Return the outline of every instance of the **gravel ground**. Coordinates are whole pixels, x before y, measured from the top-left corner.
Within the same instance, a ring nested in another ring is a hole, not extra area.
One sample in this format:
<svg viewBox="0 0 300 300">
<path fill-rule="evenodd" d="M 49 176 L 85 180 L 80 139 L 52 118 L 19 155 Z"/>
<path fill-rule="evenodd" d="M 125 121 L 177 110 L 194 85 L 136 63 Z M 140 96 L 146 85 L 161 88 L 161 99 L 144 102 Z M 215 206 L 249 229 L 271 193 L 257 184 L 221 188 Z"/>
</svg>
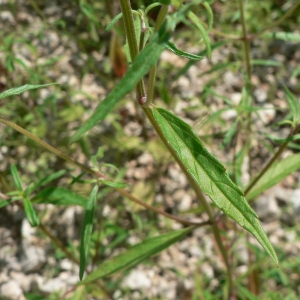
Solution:
<svg viewBox="0 0 300 300">
<path fill-rule="evenodd" d="M 44 67 L 45 80 L 56 82 L 67 88 L 56 93 L 57 101 L 64 101 L 68 90 L 73 90 L 68 100 L 88 109 L 83 114 L 82 120 L 87 118 L 98 103 L 89 99 L 103 99 L 107 93 L 108 86 L 95 74 L 77 71 L 87 65 L 87 57 L 71 36 L 61 35 L 49 26 L 62 17 L 70 19 L 74 11 L 54 2 L 42 4 L 37 1 L 50 25 L 46 28 L 41 19 L 25 1 L 19 1 L 17 10 L 13 15 L 5 1 L 0 1 L 0 25 L 30 41 L 36 53 L 21 41 L 13 43 L 12 52 L 29 68 L 35 68 L 54 58 L 50 67 Z M 0 299 L 20 300 L 25 299 L 24 293 L 36 293 L 45 298 L 52 293 L 60 291 L 65 299 L 72 294 L 72 289 L 78 281 L 79 266 L 68 258 L 60 258 L 50 241 L 39 230 L 30 226 L 21 208 L 15 204 L 0 210 Z M 151 264 L 140 264 L 122 278 L 116 277 L 120 285 L 113 294 L 113 299 L 192 299 L 192 292 L 195 288 L 196 274 L 201 274 L 199 280 L 211 291 L 221 290 L 224 279 L 224 266 L 218 254 L 209 229 L 203 227 L 196 230 L 189 236 L 154 258 Z M 122 160 L 126 169 L 125 178 L 136 196 L 145 197 L 149 203 L 159 203 L 169 213 L 180 214 L 198 207 L 198 202 L 187 180 L 178 167 L 164 152 L 143 148 L 134 152 L 135 144 L 125 145 Z M 287 107 L 282 85 L 286 85 L 299 98 L 300 90 L 299 79 L 290 76 L 291 71 L 300 63 L 300 46 L 290 42 L 272 42 L 267 46 L 260 40 L 252 44 L 252 57 L 258 59 L 268 59 L 282 63 L 286 72 L 282 72 L 282 68 L 255 66 L 253 72 L 254 99 L 256 106 L 262 108 L 255 116 L 254 132 L 273 133 L 272 126 L 281 119 Z M 236 105 L 242 100 L 243 77 L 232 68 L 227 68 L 217 79 L 213 73 L 203 74 L 213 66 L 224 61 L 224 57 L 237 55 L 238 49 L 225 47 L 213 51 L 212 61 L 205 59 L 192 66 L 185 75 L 172 82 L 166 81 L 175 96 L 173 111 L 193 126 L 197 125 L 200 119 L 223 108 L 225 102 L 210 93 L 203 104 L 199 105 L 199 100 L 205 92 L 204 87 L 210 80 L 215 79 L 214 92 L 227 97 Z M 257 198 L 253 205 L 271 241 L 279 250 L 280 256 L 292 266 L 299 260 L 300 243 L 299 234 L 300 208 L 300 172 L 298 171 Z M 52 205 L 41 204 L 37 210 L 46 212 L 42 222 L 54 235 L 66 245 L 71 241 L 78 246 L 83 214 L 82 208 L 76 207 L 57 208 Z M 236 278 L 246 273 L 249 253 L 245 243 L 258 244 L 253 238 L 247 239 L 245 232 L 238 229 L 241 234 L 237 235 L 232 223 L 221 219 L 220 224 L 227 234 L 226 246 L 234 248 L 232 259 L 237 267 L 234 274 Z M 124 120 L 123 130 L 130 143 L 136 142 L 135 137 L 141 137 L 146 127 L 148 138 L 156 139 L 149 124 L 144 122 L 142 113 L 132 101 L 128 101 L 119 111 Z M 143 236 L 120 219 L 131 216 L 131 208 L 147 223 L 149 215 L 140 208 L 126 204 L 124 213 L 118 217 L 119 210 L 115 207 L 119 196 L 113 195 L 117 200 L 104 206 L 103 215 L 117 221 L 131 233 L 127 243 L 133 245 L 141 241 Z M 174 75 L 177 69 L 185 65 L 186 61 L 165 50 L 160 64 Z M 22 167 L 33 171 L 40 167 L 33 159 L 26 161 L 28 150 L 18 144 L 12 155 Z M 257 141 L 252 154 L 254 168 L 259 169 L 271 156 L 269 149 Z M 299 270 L 284 264 L 281 270 L 289 279 L 295 298 L 300 294 L 300 281 Z M 225 164 L 229 164 L 233 154 L 231 149 L 220 150 L 219 143 L 206 146 Z M 11 148 L 0 142 L 0 172 L 7 171 L 10 163 Z M 104 68 L 109 62 L 106 49 L 100 52 L 91 51 L 98 68 Z M 263 285 L 264 290 L 278 289 L 282 296 L 288 290 L 270 276 Z M 237 115 L 234 110 L 227 110 L 222 115 L 224 129 L 231 127 Z M 222 129 L 222 123 L 217 123 L 213 126 L 202 126 L 197 133 L 201 136 L 216 133 Z M 159 228 L 178 229 L 182 226 L 158 216 L 157 223 Z M 111 126 L 108 120 L 94 129 L 96 134 L 109 134 Z M 52 89 L 43 89 L 38 94 L 37 104 L 42 105 Z M 191 213 L 185 216 L 191 220 L 204 221 L 206 217 Z M 16 66 L 16 71 L 25 81 L 28 75 L 23 67 Z M 287 136 L 286 128 L 276 128 L 276 136 L 282 138 Z M 80 161 L 86 162 L 86 158 L 79 149 L 72 154 Z M 4 91 L 11 81 L 3 74 L 0 79 Z M 245 163 L 242 180 L 246 185 L 250 177 Z M 73 121 L 66 128 L 70 133 L 76 128 Z M 22 99 L 30 103 L 29 94 L 24 93 Z M 91 143 L 93 147 L 99 146 L 99 141 L 94 138 Z M 112 256 L 122 251 L 121 247 L 113 250 Z M 0 55 L 2 63 L 7 54 L 3 51 Z M 0 135 L 5 133 L 5 127 L 0 125 Z M 176 42 L 184 46 L 184 39 Z M 292 154 L 292 150 L 288 150 L 284 156 Z M 260 258 L 266 258 L 259 252 Z M 191 47 L 190 51 L 198 51 Z M 104 243 L 110 243 L 108 238 Z M 197 109 L 191 110 L 194 105 Z"/>
</svg>

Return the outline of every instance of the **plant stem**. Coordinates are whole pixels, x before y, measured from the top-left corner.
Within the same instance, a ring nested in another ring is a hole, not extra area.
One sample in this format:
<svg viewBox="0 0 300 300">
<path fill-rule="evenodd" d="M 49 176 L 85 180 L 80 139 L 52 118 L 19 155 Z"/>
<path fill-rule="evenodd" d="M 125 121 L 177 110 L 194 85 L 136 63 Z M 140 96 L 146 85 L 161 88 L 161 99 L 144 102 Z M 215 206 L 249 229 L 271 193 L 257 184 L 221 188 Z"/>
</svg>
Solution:
<svg viewBox="0 0 300 300">
<path fill-rule="evenodd" d="M 251 84 L 251 64 L 250 51 L 250 47 L 249 42 L 247 38 L 247 30 L 245 17 L 244 6 L 244 0 L 239 0 L 239 4 L 241 17 L 241 21 L 243 34 L 243 39 L 245 50 L 245 58 L 247 70 L 248 79 L 250 84 Z"/>
<path fill-rule="evenodd" d="M 139 52 L 138 43 L 137 44 L 136 34 L 134 26 L 134 22 L 130 1 L 128 0 L 120 0 L 120 4 L 123 15 L 123 19 L 126 35 L 131 57 L 132 63 L 135 59 L 135 58 Z M 139 99 L 142 97 L 146 97 L 146 92 L 143 80 L 142 78 L 139 83 L 137 85 L 137 99 Z"/>
<path fill-rule="evenodd" d="M 79 265 L 80 264 L 78 259 L 63 245 L 61 241 L 54 236 L 43 224 L 40 224 L 39 227 L 51 240 L 55 245 L 63 251 L 68 258 L 74 262 Z"/>
<path fill-rule="evenodd" d="M 157 65 L 155 64 L 150 70 L 148 83 L 147 96 L 147 100 L 146 105 L 148 105 L 152 103 L 153 99 L 155 83 L 156 73 Z M 154 31 L 157 32 L 160 28 L 164 22 L 168 11 L 168 7 L 167 5 L 163 5 L 160 10 L 159 15 L 158 15 Z"/>
<path fill-rule="evenodd" d="M 251 63 L 250 48 L 250 43 L 247 37 L 248 35 L 247 31 L 245 15 L 244 0 L 239 0 L 239 5 L 243 35 L 242 39 L 244 46 L 244 57 L 246 65 L 247 78 L 246 82 L 247 96 L 246 94 L 247 100 L 246 98 L 247 106 L 248 106 L 249 101 L 250 97 L 249 93 L 252 93 L 252 85 L 251 81 L 252 73 Z M 247 142 L 249 149 L 251 149 L 252 133 L 252 121 L 251 110 L 250 110 L 246 112 L 246 127 L 248 132 L 247 137 L 248 135 Z M 249 161 L 248 165 L 250 176 L 252 173 L 252 160 L 250 154 L 249 157 Z"/>
</svg>

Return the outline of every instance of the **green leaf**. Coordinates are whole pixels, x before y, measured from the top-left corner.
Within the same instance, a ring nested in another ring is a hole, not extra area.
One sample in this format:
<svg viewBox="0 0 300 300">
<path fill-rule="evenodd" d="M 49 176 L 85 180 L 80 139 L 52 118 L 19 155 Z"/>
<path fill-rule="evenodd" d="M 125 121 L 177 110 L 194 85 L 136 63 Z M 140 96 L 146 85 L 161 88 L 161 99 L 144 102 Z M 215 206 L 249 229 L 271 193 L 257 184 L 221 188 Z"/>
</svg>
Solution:
<svg viewBox="0 0 300 300">
<path fill-rule="evenodd" d="M 84 207 L 88 206 L 87 205 L 87 199 L 67 189 L 63 188 L 47 188 L 37 194 L 32 200 L 36 203 L 50 203 L 56 205 L 78 205 Z"/>
<path fill-rule="evenodd" d="M 98 18 L 95 14 L 95 12 L 92 6 L 86 3 L 82 2 L 80 5 L 80 7 L 82 11 L 89 20 L 95 23 L 99 23 Z"/>
<path fill-rule="evenodd" d="M 184 74 L 186 74 L 188 70 L 191 66 L 195 64 L 196 61 L 193 61 L 191 60 L 180 70 L 179 71 L 176 75 L 174 79 L 175 80 L 176 80 L 181 76 Z M 218 42 L 211 45 L 211 49 L 212 51 L 228 43 L 225 41 L 221 41 L 223 42 Z M 207 49 L 205 49 L 205 50 L 198 53 L 199 56 L 203 56 L 207 55 Z"/>
<path fill-rule="evenodd" d="M 282 62 L 277 61 L 273 60 L 256 59 L 252 59 L 251 62 L 252 65 L 264 66 L 268 66 L 281 67 L 283 66 Z"/>
<path fill-rule="evenodd" d="M 203 5 L 205 8 L 208 14 L 208 31 L 209 33 L 212 28 L 213 24 L 213 12 L 209 3 L 208 2 L 204 2 Z"/>
<path fill-rule="evenodd" d="M 298 154 L 292 155 L 286 158 L 285 158 L 278 162 L 273 164 L 260 179 L 256 184 L 250 191 L 247 196 L 247 199 L 250 200 L 281 181 L 287 176 L 300 168 L 300 153 Z"/>
<path fill-rule="evenodd" d="M 79 277 L 81 281 L 82 279 L 84 274 L 90 243 L 93 225 L 94 212 L 96 204 L 96 198 L 98 190 L 98 186 L 96 185 L 93 189 L 91 193 L 88 201 L 86 206 L 86 210 L 81 233 L 80 257 L 80 266 Z"/>
<path fill-rule="evenodd" d="M 265 33 L 262 35 L 263 37 L 277 39 L 285 41 L 300 42 L 300 34 L 292 32 L 274 32 L 272 33 Z"/>
<path fill-rule="evenodd" d="M 185 236 L 191 231 L 192 231 L 193 227 L 189 227 L 184 229 L 176 231 L 148 239 L 130 248 L 123 253 L 113 258 L 106 261 L 97 269 L 86 277 L 80 284 L 85 284 L 104 277 L 115 273 L 120 270 L 124 268 L 128 268 L 136 265 L 146 259 L 162 251 L 183 238 Z"/>
<path fill-rule="evenodd" d="M 235 122 L 231 125 L 224 138 L 224 140 L 223 140 L 221 145 L 221 149 L 225 148 L 230 142 L 232 139 L 236 131 L 237 126 L 239 122 L 237 121 L 239 120 L 235 120 Z"/>
<path fill-rule="evenodd" d="M 107 26 L 105 30 L 108 31 L 112 30 L 111 29 L 118 21 L 119 20 L 123 17 L 123 13 L 121 13 L 119 14 L 112 19 L 112 20 Z"/>
<path fill-rule="evenodd" d="M 167 142 L 168 147 L 182 167 L 185 171 L 191 182 L 198 186 L 203 192 L 209 196 L 212 201 L 230 217 L 243 227 L 254 235 L 276 263 L 278 263 L 276 254 L 265 233 L 258 219 L 257 215 L 250 206 L 244 196 L 242 191 L 231 181 L 223 165 L 213 156 L 208 152 L 190 126 L 178 117 L 164 109 L 151 107 L 150 108 L 160 130 Z"/>
<path fill-rule="evenodd" d="M 237 286 L 238 294 L 241 298 L 241 299 L 258 300 L 260 299 L 258 298 L 253 294 L 246 288 L 239 284 L 235 285 Z"/>
<path fill-rule="evenodd" d="M 113 182 L 105 180 L 100 180 L 98 181 L 110 187 L 119 188 L 125 188 L 126 186 L 126 184 L 125 183 L 117 182 Z"/>
<path fill-rule="evenodd" d="M 291 77 L 294 78 L 298 77 L 300 74 L 300 67 L 296 67 L 293 71 Z"/>
<path fill-rule="evenodd" d="M 293 119 L 294 124 L 297 125 L 300 119 L 299 117 L 300 115 L 300 104 L 298 99 L 290 92 L 288 88 L 284 85 L 284 87 L 288 103 L 292 113 Z"/>
<path fill-rule="evenodd" d="M 163 28 L 154 35 L 148 44 L 137 56 L 131 67 L 124 76 L 110 93 L 98 106 L 92 115 L 81 127 L 75 134 L 71 139 L 71 143 L 77 140 L 85 133 L 96 125 L 99 121 L 103 120 L 117 102 L 125 96 L 129 92 L 135 87 L 140 80 L 149 70 L 156 62 L 159 58 L 161 53 L 165 48 L 166 43 L 169 35 L 165 33 L 165 28 Z"/>
<path fill-rule="evenodd" d="M 163 5 L 161 3 L 157 2 L 154 3 L 149 5 L 145 10 L 145 15 L 147 15 L 149 11 L 155 7 Z"/>
<path fill-rule="evenodd" d="M 166 46 L 168 50 L 169 50 L 178 56 L 190 59 L 190 60 L 194 60 L 198 61 L 203 59 L 205 57 L 194 54 L 189 53 L 181 50 L 176 47 L 175 44 L 169 41 Z"/>
<path fill-rule="evenodd" d="M 208 59 L 209 58 L 210 60 L 211 56 L 211 48 L 209 38 L 207 33 L 204 27 L 201 22 L 201 21 L 193 12 L 189 11 L 188 14 L 189 19 L 193 22 L 200 31 L 204 41 L 206 47 Z"/>
<path fill-rule="evenodd" d="M 159 0 L 157 1 L 164 5 L 169 5 L 171 2 L 171 0 Z"/>
<path fill-rule="evenodd" d="M 16 95 L 20 94 L 28 90 L 42 88 L 53 85 L 58 84 L 56 83 L 51 83 L 49 84 L 35 85 L 27 84 L 20 87 L 10 89 L 1 93 L 0 94 L 0 99 L 5 98 L 9 96 Z"/>
<path fill-rule="evenodd" d="M 66 170 L 60 170 L 60 171 L 53 173 L 46 177 L 45 177 L 37 183 L 30 188 L 30 192 L 27 193 L 31 193 L 42 186 L 47 184 L 56 179 L 62 176 L 66 173 Z"/>
<path fill-rule="evenodd" d="M 9 200 L 0 200 L 0 208 L 4 207 L 12 202 Z"/>
<path fill-rule="evenodd" d="M 24 200 L 24 207 L 26 216 L 31 226 L 34 227 L 39 225 L 39 221 L 35 211 L 29 198 L 25 197 Z"/>
<path fill-rule="evenodd" d="M 265 134 L 265 136 L 273 141 L 280 143 L 283 143 L 291 141 L 295 141 L 300 139 L 300 134 L 297 134 L 293 136 L 285 138 L 286 139 L 281 139 L 268 134 Z"/>
<path fill-rule="evenodd" d="M 13 178 L 14 182 L 16 186 L 19 191 L 23 191 L 22 183 L 17 170 L 16 166 L 13 163 L 11 166 L 11 171 Z"/>
<path fill-rule="evenodd" d="M 234 66 L 239 62 L 234 61 L 232 62 L 225 63 L 223 64 L 219 63 L 213 67 L 209 70 L 201 73 L 198 77 L 200 77 L 206 74 L 210 74 L 216 71 L 221 70 L 223 69 L 228 70 L 230 66 Z"/>
</svg>

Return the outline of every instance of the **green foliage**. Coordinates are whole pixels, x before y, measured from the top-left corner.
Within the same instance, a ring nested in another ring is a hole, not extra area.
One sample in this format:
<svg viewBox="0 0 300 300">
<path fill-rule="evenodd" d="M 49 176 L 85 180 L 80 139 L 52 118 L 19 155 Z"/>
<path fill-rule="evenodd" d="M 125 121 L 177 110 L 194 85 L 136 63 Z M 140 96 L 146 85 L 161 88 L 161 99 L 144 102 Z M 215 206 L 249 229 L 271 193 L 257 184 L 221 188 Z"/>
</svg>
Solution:
<svg viewBox="0 0 300 300">
<path fill-rule="evenodd" d="M 242 192 L 230 179 L 223 165 L 205 149 L 200 140 L 191 129 L 190 126 L 180 119 L 166 110 L 159 108 L 153 108 L 152 112 L 163 135 L 172 149 L 175 152 L 182 167 L 193 179 L 203 192 L 209 196 L 213 202 L 229 216 L 255 236 L 262 245 L 268 252 L 275 262 L 278 263 L 277 257 L 275 252 L 260 224 L 257 215 L 249 205 L 244 197 Z"/>
<path fill-rule="evenodd" d="M 96 125 L 99 121 L 103 120 L 117 102 L 135 87 L 140 80 L 149 70 L 156 62 L 159 58 L 161 53 L 165 47 L 165 43 L 168 37 L 165 31 L 161 31 L 153 36 L 151 40 L 148 44 L 135 59 L 131 67 L 122 79 L 115 87 L 107 97 L 98 106 L 93 114 L 80 128 L 71 139 L 71 142 L 78 140 L 81 136 Z"/>
<path fill-rule="evenodd" d="M 127 268 L 132 267 L 150 257 L 160 252 L 181 239 L 189 233 L 194 228 L 190 227 L 184 229 L 175 231 L 155 237 L 147 239 L 140 243 L 130 248 L 125 252 L 117 256 L 112 259 L 105 262 L 97 269 L 86 277 L 81 284 L 86 284 L 96 280 L 97 279 L 110 275 L 126 267 Z"/>
<path fill-rule="evenodd" d="M 70 299 L 96 298 L 109 299 L 116 290 L 126 293 L 119 282 L 137 264 L 153 264 L 151 257 L 193 234 L 196 227 L 206 225 L 207 229 L 201 239 L 206 240 L 213 238 L 206 233 L 212 231 L 218 253 L 222 256 L 225 268 L 214 274 L 221 284 L 212 289 L 212 280 L 195 268 L 195 289 L 190 291 L 192 299 L 226 299 L 232 296 L 239 299 L 295 299 L 299 283 L 297 276 L 299 261 L 275 244 L 276 254 L 258 219 L 257 215 L 248 202 L 300 169 L 300 154 L 294 153 L 282 159 L 278 156 L 287 148 L 299 150 L 299 132 L 300 110 L 297 85 L 278 86 L 275 81 L 286 82 L 285 77 L 292 77 L 295 83 L 299 78 L 300 68 L 293 66 L 289 75 L 286 65 L 275 57 L 265 57 L 257 50 L 260 46 L 263 54 L 269 44 L 278 40 L 284 45 L 299 42 L 296 15 L 299 4 L 288 0 L 283 7 L 276 1 L 210 1 L 192 0 L 132 1 L 134 10 L 128 5 L 129 1 L 121 0 L 123 13 L 114 16 L 115 1 L 94 1 L 82 0 L 65 2 L 63 10 L 72 14 L 72 19 L 56 16 L 54 21 L 49 19 L 43 4 L 29 1 L 41 22 L 38 32 L 31 32 L 30 24 L 20 23 L 12 29 L 6 25 L 2 34 L 0 66 L 1 73 L 0 114 L 1 130 L 0 157 L 5 156 L 0 174 L 0 209 L 14 204 L 23 209 L 31 226 L 37 226 L 52 242 L 56 250 L 55 259 L 68 258 L 79 265 L 79 283 Z M 159 190 L 165 171 L 174 158 L 190 182 L 188 189 L 193 189 L 200 203 L 181 213 L 193 215 L 190 219 L 210 220 L 202 223 L 179 219 L 177 206 L 167 207 L 160 203 L 153 203 L 155 192 Z M 257 115 L 266 108 L 253 97 L 259 72 L 279 76 L 269 87 L 267 103 L 284 91 L 288 112 L 283 119 L 264 126 L 257 125 Z M 48 208 L 52 205 L 58 210 L 68 206 L 78 206 L 79 211 L 83 211 L 80 241 L 61 241 L 47 227 Z M 125 176 L 126 168 L 143 153 L 151 153 L 155 160 L 153 173 L 149 178 L 137 180 Z M 122 42 L 126 43 L 129 68 L 117 83 L 106 50 L 119 44 L 120 52 L 115 51 L 115 62 L 121 63 Z M 200 70 L 195 85 L 203 86 L 203 91 L 181 99 L 176 87 L 179 78 L 190 79 L 195 69 Z M 241 263 L 249 268 L 240 275 L 236 243 L 242 240 L 251 256 L 248 263 Z M 253 172 L 253 150 L 260 147 L 271 156 L 265 166 Z M 57 37 L 60 45 L 47 49 L 45 57 L 40 53 L 44 38 L 50 32 Z M 227 216 L 253 234 L 266 251 L 252 244 L 251 238 L 245 242 L 243 232 L 227 220 Z M 158 63 L 165 48 L 177 56 L 180 67 Z M 223 75 L 230 72 L 238 76 L 240 82 L 233 87 L 223 88 Z M 59 73 L 67 58 L 72 62 L 74 76 L 66 79 Z M 125 96 L 136 88 L 138 96 L 143 86 L 147 93 L 128 111 L 127 102 L 136 102 L 133 95 Z M 129 122 L 138 123 L 142 129 L 141 133 L 129 137 L 125 128 Z M 241 189 L 245 185 L 243 173 L 248 158 L 252 178 L 243 193 Z M 84 81 L 91 76 L 96 78 L 101 91 L 96 93 Z M 196 113 L 198 126 L 192 127 L 180 117 L 187 117 L 189 113 Z M 259 286 L 252 276 L 255 272 L 260 273 L 261 290 L 257 294 L 247 286 Z M 184 111 L 170 113 L 179 100 L 184 104 Z M 188 227 L 174 231 L 172 218 Z M 45 295 L 29 293 L 27 299 L 46 299 Z M 275 136 L 272 132 L 287 128 L 290 134 Z M 223 154 L 224 165 L 208 149 Z M 147 118 L 162 141 L 154 139 Z M 183 280 L 175 260 L 173 273 Z M 19 7 L 17 3 L 9 3 L 14 16 Z M 159 108 L 158 94 L 163 96 L 165 108 Z M 67 42 L 70 46 L 64 54 L 58 50 Z M 54 292 L 47 299 L 55 299 L 65 296 Z M 230 96 L 234 91 L 240 93 L 240 102 Z M 276 264 L 279 256 L 280 270 L 267 258 L 269 254 Z M 132 236 L 140 241 L 133 246 L 128 239 Z M 134 48 L 138 52 L 131 63 L 130 55 Z M 235 118 L 223 119 L 225 113 L 232 113 Z M 109 43 L 110 33 L 119 43 Z M 250 46 L 257 47 L 252 54 L 246 52 Z M 138 45 L 134 45 L 128 36 L 136 38 Z M 164 209 L 171 211 L 175 216 L 165 214 Z M 68 56 L 76 47 L 76 56 Z M 214 202 L 208 203 L 202 192 Z M 84 279 L 84 271 L 93 269 Z M 210 62 L 200 62 L 206 55 Z M 136 204 L 146 209 L 137 211 Z M 134 15 L 133 25 L 127 21 Z M 157 218 L 158 214 L 164 214 L 164 219 Z M 118 195 L 127 199 L 124 204 Z M 214 50 L 219 53 L 215 61 Z M 257 76 L 251 81 L 252 72 Z M 54 81 L 61 83 L 40 84 Z M 88 110 L 96 107 L 91 115 Z M 269 289 L 276 286 L 276 292 Z M 144 81 L 149 71 L 150 77 Z"/>
<path fill-rule="evenodd" d="M 250 200 L 268 189 L 278 183 L 282 181 L 287 175 L 291 174 L 300 168 L 300 154 L 295 154 L 274 163 L 253 188 L 252 188 L 247 196 L 247 199 Z"/>
<path fill-rule="evenodd" d="M 87 200 L 86 210 L 83 223 L 81 235 L 80 259 L 80 266 L 79 277 L 81 281 L 83 278 L 84 273 L 88 256 L 93 225 L 94 214 L 96 203 L 96 197 L 98 190 L 98 186 L 95 186 L 92 191 L 90 195 L 88 202 Z"/>
</svg>

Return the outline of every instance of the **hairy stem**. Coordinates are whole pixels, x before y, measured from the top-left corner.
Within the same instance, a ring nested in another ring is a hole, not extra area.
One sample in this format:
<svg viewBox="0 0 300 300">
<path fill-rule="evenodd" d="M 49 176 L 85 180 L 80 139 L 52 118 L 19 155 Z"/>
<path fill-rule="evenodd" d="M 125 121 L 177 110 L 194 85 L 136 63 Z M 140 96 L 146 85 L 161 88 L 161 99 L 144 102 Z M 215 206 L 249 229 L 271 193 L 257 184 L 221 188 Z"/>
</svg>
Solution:
<svg viewBox="0 0 300 300">
<path fill-rule="evenodd" d="M 151 104 L 153 100 L 154 90 L 156 74 L 157 65 L 155 64 L 150 70 L 148 83 L 147 96 L 147 105 Z M 168 7 L 167 5 L 163 5 L 160 10 L 159 15 L 158 15 L 155 27 L 155 32 L 157 32 L 160 28 L 164 22 L 168 11 Z"/>
<path fill-rule="evenodd" d="M 129 47 L 132 63 L 135 59 L 135 58 L 139 52 L 139 49 L 136 37 L 136 34 L 134 26 L 134 22 L 130 1 L 128 0 L 120 0 L 121 9 L 123 14 L 123 20 L 127 39 Z M 139 99 L 142 97 L 146 97 L 146 92 L 143 79 L 141 79 L 139 83 L 137 85 L 137 99 Z"/>
</svg>

